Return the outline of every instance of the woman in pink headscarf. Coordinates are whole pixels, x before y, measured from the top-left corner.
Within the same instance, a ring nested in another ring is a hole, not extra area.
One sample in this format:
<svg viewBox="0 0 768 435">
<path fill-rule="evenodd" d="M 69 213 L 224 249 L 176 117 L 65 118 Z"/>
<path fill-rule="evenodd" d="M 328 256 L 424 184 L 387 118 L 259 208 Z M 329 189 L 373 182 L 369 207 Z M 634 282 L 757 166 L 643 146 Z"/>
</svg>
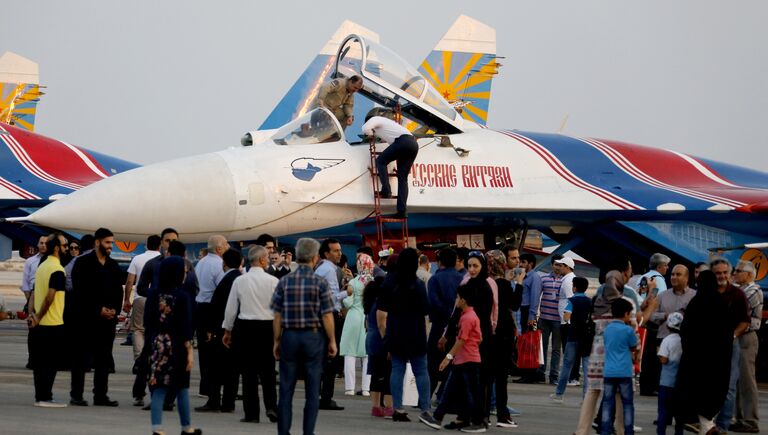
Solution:
<svg viewBox="0 0 768 435">
<path fill-rule="evenodd" d="M 363 362 L 361 390 L 364 397 L 369 395 L 371 376 L 365 373 L 368 364 L 365 344 L 366 340 L 365 317 L 363 309 L 363 291 L 368 283 L 373 281 L 374 262 L 368 254 L 360 253 L 357 258 L 357 265 L 358 275 L 349 282 L 346 289 L 348 296 L 342 301 L 347 310 L 340 342 L 340 354 L 344 356 L 345 384 L 345 395 L 355 395 L 356 379 L 355 375 L 357 359 L 362 358 Z"/>
</svg>

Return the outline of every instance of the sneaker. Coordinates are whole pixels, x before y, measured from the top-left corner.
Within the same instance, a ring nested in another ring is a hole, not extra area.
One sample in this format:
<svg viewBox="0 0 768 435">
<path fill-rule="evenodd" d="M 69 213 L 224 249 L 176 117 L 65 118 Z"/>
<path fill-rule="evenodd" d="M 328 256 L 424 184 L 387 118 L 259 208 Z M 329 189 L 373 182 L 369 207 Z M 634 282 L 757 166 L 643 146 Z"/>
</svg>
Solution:
<svg viewBox="0 0 768 435">
<path fill-rule="evenodd" d="M 577 379 L 573 379 L 575 380 L 569 380 L 567 384 L 567 386 L 581 386 L 581 381 Z"/>
<path fill-rule="evenodd" d="M 135 398 L 133 402 L 133 406 L 142 407 L 144 406 L 144 402 L 143 398 Z"/>
<path fill-rule="evenodd" d="M 493 406 L 490 410 L 490 415 L 495 415 L 493 416 L 497 415 L 497 410 L 495 406 Z"/>
<path fill-rule="evenodd" d="M 366 390 L 363 390 L 362 392 L 362 396 L 366 397 L 370 397 L 370 392 Z"/>
<path fill-rule="evenodd" d="M 355 391 L 353 390 L 346 390 L 344 394 L 347 396 L 355 396 Z"/>
<path fill-rule="evenodd" d="M 50 400 L 46 401 L 36 401 L 33 405 L 37 407 L 50 408 L 63 408 L 67 407 L 67 404 L 54 401 L 55 400 Z"/>
<path fill-rule="evenodd" d="M 509 415 L 513 417 L 522 415 L 522 412 L 519 410 L 511 407 L 507 407 L 507 408 Z"/>
<path fill-rule="evenodd" d="M 424 424 L 429 427 L 433 429 L 438 430 L 442 429 L 441 421 L 436 419 L 428 412 L 422 412 L 419 416 L 419 420 Z"/>
<path fill-rule="evenodd" d="M 410 419 L 405 412 L 393 411 L 392 418 L 393 422 L 408 422 L 412 421 Z"/>
<path fill-rule="evenodd" d="M 383 409 L 380 407 L 372 407 L 371 410 L 371 416 L 376 417 L 384 417 Z"/>
<path fill-rule="evenodd" d="M 485 425 L 481 424 L 479 425 L 472 425 L 461 428 L 460 431 L 464 433 L 483 433 L 487 431 L 487 429 Z"/>
<path fill-rule="evenodd" d="M 82 399 L 74 399 L 74 398 L 70 400 L 69 404 L 73 406 L 88 406 L 88 402 L 85 400 L 81 398 Z"/>
<path fill-rule="evenodd" d="M 266 411 L 266 415 L 268 419 L 271 423 L 276 423 L 278 420 L 278 415 L 276 410 L 270 409 Z"/>
<path fill-rule="evenodd" d="M 381 410 L 382 408 L 383 417 L 386 419 L 392 419 L 393 417 L 394 412 L 393 408 L 389 407 L 382 407 Z"/>
<path fill-rule="evenodd" d="M 563 403 L 564 401 L 563 396 L 561 395 L 554 394 L 550 394 L 549 397 L 552 402 L 559 403 Z"/>
<path fill-rule="evenodd" d="M 459 430 L 463 428 L 470 426 L 469 422 L 457 421 L 452 421 L 445 425 L 444 428 L 450 430 Z"/>
<path fill-rule="evenodd" d="M 508 428 L 517 428 L 518 424 L 512 419 L 510 418 L 506 418 L 508 419 L 501 419 L 497 421 L 496 425 L 497 427 Z"/>
<path fill-rule="evenodd" d="M 642 432 L 643 428 L 639 426 L 635 425 L 633 427 L 633 431 L 636 433 Z"/>
</svg>

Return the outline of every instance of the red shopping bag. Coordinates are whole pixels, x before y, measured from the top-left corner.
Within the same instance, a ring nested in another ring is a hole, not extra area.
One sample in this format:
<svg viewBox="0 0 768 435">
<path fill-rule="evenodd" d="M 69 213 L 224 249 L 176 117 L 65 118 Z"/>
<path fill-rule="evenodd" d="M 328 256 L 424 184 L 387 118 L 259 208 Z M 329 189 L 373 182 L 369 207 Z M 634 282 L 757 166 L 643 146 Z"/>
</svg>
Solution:
<svg viewBox="0 0 768 435">
<path fill-rule="evenodd" d="M 519 337 L 517 344 L 518 356 L 517 363 L 517 367 L 521 369 L 537 369 L 543 362 L 542 333 L 538 330 L 528 331 Z"/>
</svg>

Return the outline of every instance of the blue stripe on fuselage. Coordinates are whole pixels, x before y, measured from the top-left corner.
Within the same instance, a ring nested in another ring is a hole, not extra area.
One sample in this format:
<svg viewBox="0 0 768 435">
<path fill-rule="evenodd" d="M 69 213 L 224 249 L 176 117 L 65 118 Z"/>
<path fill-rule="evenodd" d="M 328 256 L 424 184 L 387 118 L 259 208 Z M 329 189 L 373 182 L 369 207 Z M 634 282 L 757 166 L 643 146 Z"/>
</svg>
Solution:
<svg viewBox="0 0 768 435">
<path fill-rule="evenodd" d="M 590 184 L 603 189 L 647 209 L 655 210 L 659 205 L 666 203 L 677 203 L 682 205 L 688 210 L 705 210 L 713 205 L 713 202 L 701 200 L 646 184 L 627 174 L 602 153 L 590 145 L 577 139 L 561 135 L 515 131 L 516 133 L 532 139 L 547 149 L 554 155 L 574 174 L 586 182 Z"/>
<path fill-rule="evenodd" d="M 763 172 L 726 163 L 700 158 L 695 158 L 708 166 L 719 175 L 728 181 L 739 186 L 762 189 L 768 189 L 768 176 Z"/>
</svg>

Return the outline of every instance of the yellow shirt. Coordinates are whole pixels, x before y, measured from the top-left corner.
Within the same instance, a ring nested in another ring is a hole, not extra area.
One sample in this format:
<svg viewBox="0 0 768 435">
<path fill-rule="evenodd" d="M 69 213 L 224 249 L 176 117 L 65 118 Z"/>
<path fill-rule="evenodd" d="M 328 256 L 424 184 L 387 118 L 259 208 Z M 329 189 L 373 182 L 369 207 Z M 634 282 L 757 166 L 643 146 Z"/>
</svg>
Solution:
<svg viewBox="0 0 768 435">
<path fill-rule="evenodd" d="M 58 271 L 63 275 L 65 271 L 61 264 L 59 259 L 53 256 L 49 256 L 40 265 L 37 270 L 35 275 L 34 298 L 34 307 L 36 313 L 40 311 L 50 288 L 52 276 Z M 65 293 L 64 280 L 54 278 L 54 285 L 62 288 L 56 288 L 54 299 L 39 324 L 43 326 L 58 326 L 64 324 L 63 317 L 65 298 Z"/>
</svg>

